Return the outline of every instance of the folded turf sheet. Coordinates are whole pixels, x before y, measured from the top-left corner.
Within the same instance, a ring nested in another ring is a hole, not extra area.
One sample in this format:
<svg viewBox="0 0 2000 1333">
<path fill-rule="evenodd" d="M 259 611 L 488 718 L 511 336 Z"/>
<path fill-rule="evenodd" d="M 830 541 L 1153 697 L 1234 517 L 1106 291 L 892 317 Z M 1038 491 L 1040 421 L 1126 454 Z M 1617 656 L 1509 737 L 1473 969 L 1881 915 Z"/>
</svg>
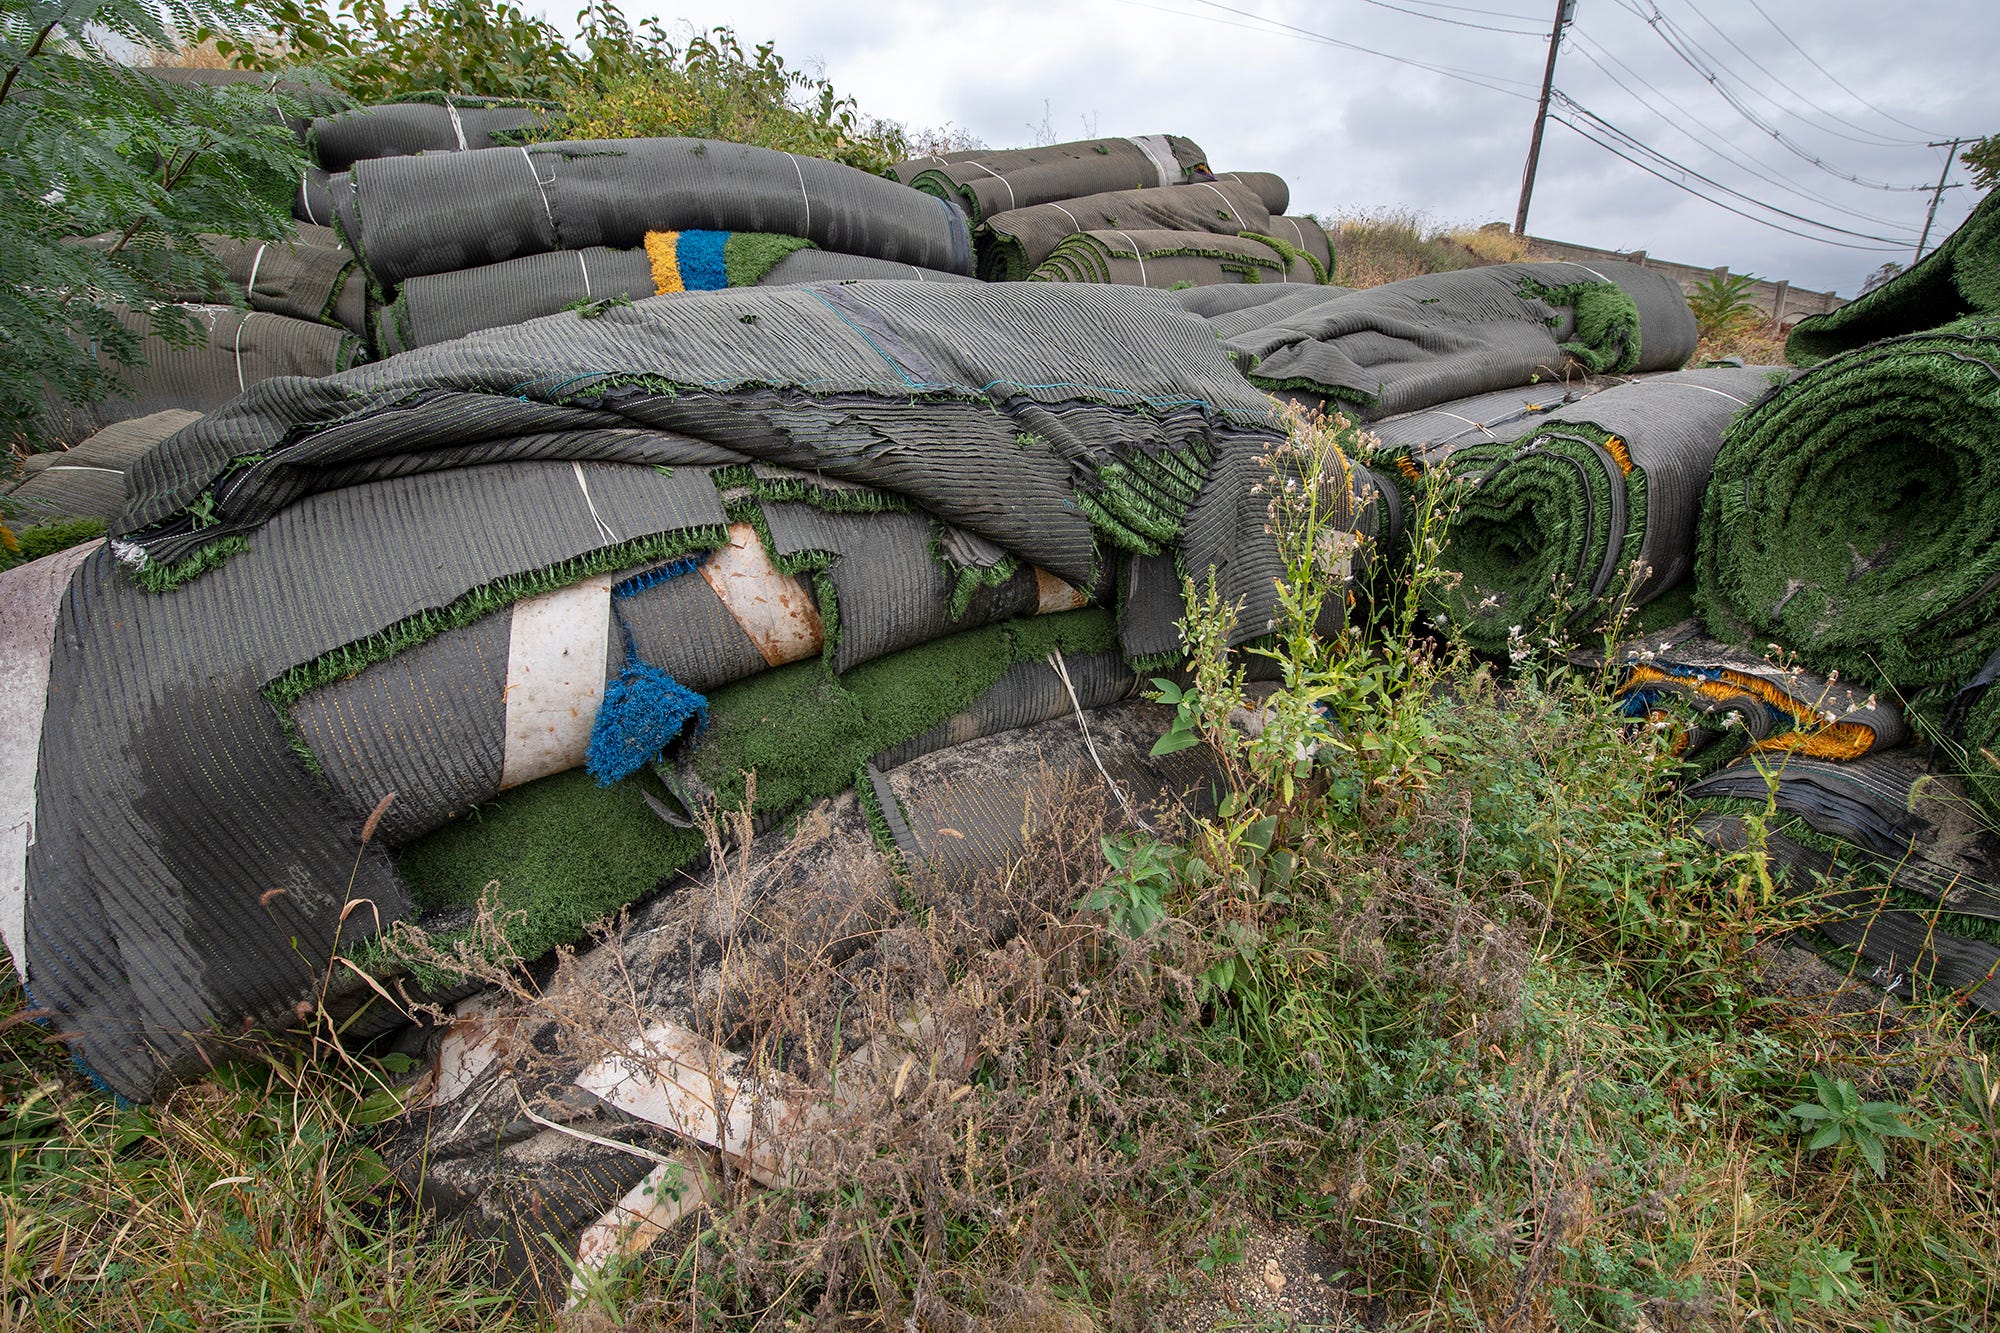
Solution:
<svg viewBox="0 0 2000 1333">
<path fill-rule="evenodd" d="M 1459 579 L 1435 592 L 1435 610 L 1482 652 L 1506 653 L 1511 635 L 1536 639 L 1553 629 L 1589 630 L 1618 606 L 1634 610 L 1685 580 L 1693 563 L 1695 523 L 1714 458 L 1729 420 L 1788 372 L 1754 368 L 1686 371 L 1622 384 L 1535 418 L 1530 429 L 1509 441 L 1481 441 L 1463 434 L 1461 447 L 1434 453 L 1427 462 L 1447 468 L 1458 506 L 1439 561 Z"/>
<path fill-rule="evenodd" d="M 1737 419 L 1725 439 L 1704 504 L 1696 573 L 1695 604 L 1718 637 L 1784 644 L 1810 663 L 1904 694 L 1965 681 L 2000 643 L 2000 381 L 2000 318 L 1987 317 L 1846 353 L 1813 368 Z"/>
<path fill-rule="evenodd" d="M 1214 182 L 1109 192 L 1016 209 L 986 219 L 982 236 L 980 276 L 989 281 L 1023 281 L 1071 235 L 1086 232 L 1210 232 L 1232 237 L 1242 233 L 1269 233 L 1273 217 L 1253 190 L 1235 182 Z"/>
<path fill-rule="evenodd" d="M 1797 364 L 1809 364 L 1881 339 L 1918 333 L 1973 315 L 2000 313 L 2000 191 L 1990 192 L 1964 223 L 1936 250 L 1887 283 L 1832 312 L 1800 321 L 1786 341 L 1787 358 Z"/>
<path fill-rule="evenodd" d="M 1252 382 L 1267 389 L 1315 394 L 1366 420 L 1388 416 L 1479 393 L 1568 378 L 1577 367 L 1596 374 L 1678 369 L 1695 350 L 1696 324 L 1676 283 L 1658 272 L 1622 264 L 1505 264 L 1431 275 L 1352 293 L 1329 289 L 1317 299 L 1293 296 L 1216 320 L 1226 345 Z"/>
<path fill-rule="evenodd" d="M 197 1033 L 290 1023 L 342 947 L 410 911 L 410 889 L 387 854 L 541 779 L 597 791 L 574 771 L 617 701 L 612 735 L 703 747 L 721 766 L 684 775 L 721 795 L 754 763 L 762 800 L 809 800 L 862 759 L 948 721 L 1020 663 L 1112 646 L 1108 622 L 1086 639 L 1052 637 L 1063 613 L 1124 586 L 1128 560 L 1179 586 L 1175 566 L 1216 571 L 1225 596 L 1246 598 L 1245 636 L 1263 629 L 1277 563 L 1252 486 L 1276 436 L 1268 401 L 1238 377 L 1206 326 L 1162 294 L 1132 289 L 876 282 L 692 293 L 487 332 L 327 379 L 270 381 L 171 438 L 135 466 L 118 539 L 82 558 L 61 596 L 48 679 L 64 723 L 42 736 L 17 961 L 91 1067 L 131 1096 L 202 1064 Z M 596 840 L 634 850 L 654 811 L 621 786 L 598 815 L 540 824 L 546 884 Z M 553 940 L 640 881 L 580 875 L 536 927 Z M 1170 634 L 1179 599 L 1144 582 L 1122 606 L 1119 642 Z M 659 711 L 661 679 L 708 697 L 706 741 L 683 726 L 699 710 Z M 422 896 L 459 903 L 485 883 L 431 876 Z M 855 692 L 877 670 L 893 681 L 873 704 Z M 357 832 L 392 791 L 366 850 Z"/>
</svg>

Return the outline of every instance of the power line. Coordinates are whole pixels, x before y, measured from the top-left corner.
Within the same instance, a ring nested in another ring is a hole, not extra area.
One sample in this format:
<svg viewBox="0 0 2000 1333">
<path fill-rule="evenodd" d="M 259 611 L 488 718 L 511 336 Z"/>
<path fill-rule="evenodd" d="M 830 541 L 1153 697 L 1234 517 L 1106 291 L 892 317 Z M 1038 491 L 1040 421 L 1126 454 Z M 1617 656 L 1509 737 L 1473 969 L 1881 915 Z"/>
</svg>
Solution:
<svg viewBox="0 0 2000 1333">
<path fill-rule="evenodd" d="M 1453 26 L 1518 36 L 1536 36 L 1536 32 L 1530 29 L 1502 28 L 1448 17 L 1407 8 L 1386 0 L 1361 0 L 1366 4 L 1379 8 Z"/>
<path fill-rule="evenodd" d="M 1553 114 L 1552 119 L 1608 152 L 1705 202 L 1765 227 L 1822 244 L 1873 253 L 1899 253 L 1902 247 L 1889 247 L 1840 241 L 1799 231 L 1748 213 L 1722 201 L 1716 200 L 1611 146 L 1562 116 Z"/>
<path fill-rule="evenodd" d="M 1886 226 L 1899 226 L 1899 221 L 1851 208 L 1808 188 L 1729 143 L 1727 136 L 1642 76 L 1607 47 L 1579 29 L 1571 30 L 1578 54 L 1606 75 L 1616 88 L 1688 140 L 1748 174 L 1796 196 L 1845 215 Z M 1651 92 L 1679 114 L 1669 115 L 1628 86 L 1628 79 Z M 1624 71 L 1623 77 L 1606 67 L 1598 53 Z M 1690 123 L 1710 136 L 1706 141 L 1688 128 Z"/>
<path fill-rule="evenodd" d="M 1425 7 L 1472 13 L 1493 17 L 1526 22 L 1534 22 L 1533 16 L 1500 11 L 1473 6 L 1445 3 L 1441 0 L 1408 0 L 1408 3 L 1421 5 Z"/>
<path fill-rule="evenodd" d="M 1817 71 L 1835 86 L 1845 92 L 1858 103 L 1886 119 L 1927 136 L 1937 133 L 1914 125 L 1876 106 L 1850 88 L 1822 65 L 1764 10 L 1757 0 L 1748 0 L 1752 8 L 1796 51 Z"/>
<path fill-rule="evenodd" d="M 1558 90 L 1554 96 L 1564 106 L 1581 116 L 1595 127 L 1666 167 L 1682 173 L 1754 206 L 1794 221 L 1842 235 L 1898 245 L 1900 239 L 1856 231 L 1817 220 L 1764 202 L 1724 184 L 1656 150 Z"/>
<path fill-rule="evenodd" d="M 1655 6 L 1650 17 L 1630 4 L 1624 4 L 1627 9 L 1641 17 L 1676 55 L 1707 82 L 1739 114 L 1770 136 L 1788 151 L 1827 173 L 1862 187 L 1894 192 L 1915 192 L 1929 189 L 1924 185 L 1895 185 L 1872 181 L 1834 166 L 1789 138 L 1759 117 L 1747 107 L 1724 85 L 1716 72 L 1706 66 L 1675 37 L 1680 31 Z"/>
<path fill-rule="evenodd" d="M 1817 112 L 1870 137 L 1866 139 L 1857 139 L 1823 127 L 1817 127 L 1828 133 L 1854 142 L 1883 147 L 1905 147 L 1926 146 L 1923 139 L 1909 140 L 1888 137 L 1851 121 L 1814 101 L 1810 96 L 1793 87 L 1775 72 L 1763 64 L 1710 18 L 1691 0 L 1682 0 L 1689 10 L 1749 62 L 1752 68 Z M 1804 123 L 1811 124 L 1801 116 L 1766 96 L 1767 102 Z M 1737 75 L 1738 80 L 1750 87 L 1748 81 Z"/>
<path fill-rule="evenodd" d="M 1534 100 L 1530 95 L 1498 86 L 1502 83 L 1511 83 L 1521 87 L 1533 86 L 1522 81 L 1409 58 L 1357 44 L 1220 3 L 1216 0 L 1193 0 L 1205 7 L 1254 20 L 1286 33 L 1324 44 L 1375 56 L 1524 100 Z M 1181 11 L 1184 17 L 1202 17 Z"/>
</svg>

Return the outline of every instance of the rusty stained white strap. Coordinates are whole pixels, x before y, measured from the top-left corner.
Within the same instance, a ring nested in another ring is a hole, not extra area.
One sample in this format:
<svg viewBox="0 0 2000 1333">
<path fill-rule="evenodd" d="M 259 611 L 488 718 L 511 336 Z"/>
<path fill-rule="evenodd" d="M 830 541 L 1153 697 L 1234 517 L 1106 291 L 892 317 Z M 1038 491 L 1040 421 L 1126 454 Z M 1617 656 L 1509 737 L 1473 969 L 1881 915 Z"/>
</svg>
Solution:
<svg viewBox="0 0 2000 1333">
<path fill-rule="evenodd" d="M 103 543 L 100 539 L 49 555 L 0 575 L 0 931 L 21 981 L 27 983 L 25 916 L 27 854 L 34 841 L 35 791 L 56 625 L 63 597 L 76 568 Z"/>
<path fill-rule="evenodd" d="M 1037 615 L 1056 613 L 1080 609 L 1088 605 L 1088 599 L 1083 593 L 1061 578 L 1036 565 L 1033 569 L 1037 591 Z"/>
<path fill-rule="evenodd" d="M 582 1070 L 574 1085 L 624 1112 L 717 1151 L 757 1183 L 770 1186 L 788 1177 L 787 1156 L 771 1141 L 774 1133 L 780 1143 L 805 1124 L 810 1111 L 759 1090 L 736 1075 L 743 1061 L 737 1056 L 679 1024 L 656 1022 L 622 1051 Z"/>
<path fill-rule="evenodd" d="M 818 607 L 802 578 L 781 573 L 772 563 L 754 526 L 739 522 L 728 528 L 729 545 L 711 554 L 700 566 L 700 573 L 770 667 L 807 659 L 819 653 L 824 645 L 824 630 Z"/>
<path fill-rule="evenodd" d="M 596 715 L 605 691 L 612 575 L 595 575 L 568 587 L 517 602 L 513 607 L 505 688 L 505 741 L 500 786 L 502 790 L 583 765 Z"/>
</svg>

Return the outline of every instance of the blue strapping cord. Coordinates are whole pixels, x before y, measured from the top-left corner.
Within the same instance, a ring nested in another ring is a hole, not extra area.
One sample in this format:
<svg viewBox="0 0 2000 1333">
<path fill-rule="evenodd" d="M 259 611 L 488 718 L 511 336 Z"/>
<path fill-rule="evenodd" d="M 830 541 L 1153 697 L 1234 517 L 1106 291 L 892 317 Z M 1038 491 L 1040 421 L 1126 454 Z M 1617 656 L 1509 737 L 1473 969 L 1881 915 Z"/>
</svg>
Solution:
<svg viewBox="0 0 2000 1333">
<path fill-rule="evenodd" d="M 627 598 L 698 569 L 707 557 L 705 552 L 679 558 L 621 581 L 612 587 L 611 594 L 614 600 Z M 628 657 L 633 655 L 630 631 L 620 615 L 620 628 L 625 631 L 626 646 Z"/>
</svg>

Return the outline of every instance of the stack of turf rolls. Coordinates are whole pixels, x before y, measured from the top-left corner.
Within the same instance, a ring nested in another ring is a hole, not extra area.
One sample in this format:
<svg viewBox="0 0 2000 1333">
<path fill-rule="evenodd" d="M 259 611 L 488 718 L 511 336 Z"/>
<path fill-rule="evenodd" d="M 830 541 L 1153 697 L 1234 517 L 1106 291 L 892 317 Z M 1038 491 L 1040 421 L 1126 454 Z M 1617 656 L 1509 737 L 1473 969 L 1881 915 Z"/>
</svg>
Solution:
<svg viewBox="0 0 2000 1333">
<path fill-rule="evenodd" d="M 376 339 L 385 354 L 424 346 L 579 306 L 589 315 L 604 303 L 721 287 L 872 278 L 948 280 L 972 275 L 970 226 L 956 207 L 841 164 L 743 145 L 693 139 L 633 139 L 595 142 L 562 142 L 361 160 L 329 182 L 338 225 L 360 253 L 377 301 Z"/>
<path fill-rule="evenodd" d="M 314 975 L 341 951 L 367 959 L 375 926 L 417 917 L 446 932 L 468 925 L 489 885 L 530 953 L 563 943 L 703 853 L 688 816 L 711 797 L 772 821 L 851 784 L 868 764 L 983 727 L 1018 726 L 1131 691 L 1132 663 L 1177 640 L 1183 569 L 1207 575 L 1243 613 L 1239 644 L 1273 620 L 1280 563 L 1258 491 L 1279 436 L 1268 399 L 1239 376 L 1207 325 L 1164 293 L 1126 287 L 876 281 L 683 293 L 581 318 L 566 313 L 398 355 L 330 379 L 273 379 L 178 432 L 135 464 L 109 542 L 62 551 L 0 580 L 0 672 L 47 688 L 0 692 L 0 731 L 35 756 L 32 787 L 0 786 L 0 891 L 25 886 L 25 915 L 0 921 L 10 953 L 88 1065 L 127 1096 L 146 1096 L 223 1053 L 207 1034 L 286 1024 L 302 998 L 344 1009 L 370 994 L 360 983 Z"/>
<path fill-rule="evenodd" d="M 913 187 L 954 202 L 967 213 L 980 251 L 979 274 L 988 281 L 1036 280 L 1182 288 L 1219 284 L 1330 281 L 1334 260 L 1329 239 L 1315 219 L 1285 216 L 1291 193 L 1282 178 L 1268 172 L 1213 174 L 1199 145 L 1176 135 L 1094 140 L 1022 150 L 960 152 L 898 164 L 890 173 Z"/>
</svg>

